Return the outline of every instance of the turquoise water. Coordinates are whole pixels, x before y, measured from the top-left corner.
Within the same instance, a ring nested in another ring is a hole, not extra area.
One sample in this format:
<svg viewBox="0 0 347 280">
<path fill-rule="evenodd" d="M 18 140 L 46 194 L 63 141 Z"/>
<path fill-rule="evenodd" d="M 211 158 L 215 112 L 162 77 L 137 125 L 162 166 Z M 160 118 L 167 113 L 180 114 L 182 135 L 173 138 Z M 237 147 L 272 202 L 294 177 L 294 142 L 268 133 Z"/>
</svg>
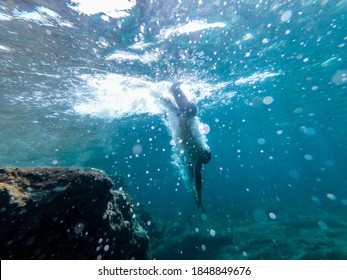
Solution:
<svg viewBox="0 0 347 280">
<path fill-rule="evenodd" d="M 89 7 L 82 1 L 0 1 L 0 132 L 0 164 L 6 166 L 63 166 L 100 168 L 112 176 L 124 176 L 127 190 L 137 204 L 144 206 L 154 219 L 167 227 L 166 238 L 152 243 L 153 257 L 164 258 L 347 258 L 347 168 L 346 164 L 347 84 L 347 0 L 243 1 L 159 1 L 105 1 L 110 5 L 105 8 L 102 0 L 97 7 Z M 211 129 L 206 136 L 212 152 L 212 161 L 203 168 L 203 199 L 206 215 L 196 206 L 191 193 L 185 187 L 179 168 L 173 164 L 174 153 L 170 144 L 170 123 L 164 122 L 164 113 L 156 101 L 156 96 L 168 97 L 172 80 L 179 80 L 189 99 L 197 104 L 199 119 Z M 199 244 L 188 247 L 187 236 L 196 236 Z M 316 244 L 324 253 L 310 254 Z"/>
</svg>

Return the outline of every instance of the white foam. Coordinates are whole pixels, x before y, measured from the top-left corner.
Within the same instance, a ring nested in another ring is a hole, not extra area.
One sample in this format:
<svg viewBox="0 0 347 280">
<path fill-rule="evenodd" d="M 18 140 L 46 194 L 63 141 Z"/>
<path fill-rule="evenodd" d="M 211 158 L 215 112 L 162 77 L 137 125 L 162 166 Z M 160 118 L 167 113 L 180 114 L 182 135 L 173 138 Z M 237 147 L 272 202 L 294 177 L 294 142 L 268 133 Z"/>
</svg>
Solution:
<svg viewBox="0 0 347 280">
<path fill-rule="evenodd" d="M 86 0 L 71 0 L 71 4 L 67 6 L 81 14 L 84 14 L 89 16 L 102 13 L 109 17 L 114 18 L 120 18 L 129 16 L 129 10 L 133 8 L 136 4 L 136 0 L 119 0 L 115 1 L 103 0 L 94 1 Z"/>
<path fill-rule="evenodd" d="M 153 43 L 146 43 L 142 41 L 140 41 L 128 47 L 129 49 L 136 50 L 145 50 L 145 49 L 150 47 L 153 46 Z"/>
<path fill-rule="evenodd" d="M 261 82 L 268 78 L 274 77 L 280 75 L 279 73 L 274 73 L 266 71 L 262 73 L 255 73 L 250 76 L 244 78 L 242 77 L 238 79 L 235 81 L 235 85 L 250 84 L 255 84 L 255 83 L 260 81 Z"/>
<path fill-rule="evenodd" d="M 67 20 L 63 19 L 59 14 L 49 9 L 42 6 L 38 6 L 35 11 L 19 11 L 15 9 L 13 12 L 13 17 L 17 19 L 33 22 L 39 25 L 49 26 L 53 27 L 54 26 L 61 26 L 66 27 L 73 28 L 73 24 Z"/>
<path fill-rule="evenodd" d="M 10 52 L 10 49 L 8 47 L 1 45 L 0 46 L 0 53 L 1 51 Z"/>
<path fill-rule="evenodd" d="M 175 35 L 180 35 L 194 32 L 201 31 L 206 29 L 223 28 L 227 25 L 226 24 L 222 22 L 206 23 L 208 22 L 200 21 L 192 21 L 184 25 L 181 25 L 161 30 L 159 37 L 162 39 L 168 39 L 170 36 Z"/>
<path fill-rule="evenodd" d="M 146 53 L 142 55 L 129 52 L 122 51 L 118 51 L 106 57 L 106 60 L 115 60 L 119 62 L 130 61 L 140 61 L 140 62 L 145 64 L 149 64 L 152 62 L 158 61 L 160 57 L 158 53 L 156 52 L 146 52 Z"/>
<path fill-rule="evenodd" d="M 13 19 L 13 17 L 11 16 L 0 12 L 0 21 L 9 21 Z"/>
<path fill-rule="evenodd" d="M 82 75 L 81 77 L 87 84 L 90 89 L 86 92 L 76 92 L 77 97 L 78 95 L 80 101 L 74 106 L 74 110 L 81 115 L 89 115 L 93 117 L 108 119 L 119 119 L 128 116 L 140 114 L 160 114 L 160 109 L 156 103 L 154 95 L 152 93 L 155 91 L 163 92 L 164 95 L 167 90 L 166 83 L 153 83 L 140 78 L 130 77 L 117 74 L 109 74 L 107 75 Z"/>
<path fill-rule="evenodd" d="M 75 112 L 82 115 L 89 115 L 97 118 L 114 119 L 119 119 L 127 116 L 143 114 L 151 114 L 153 115 L 162 114 L 165 110 L 161 104 L 157 102 L 157 98 L 172 98 L 168 90 L 172 83 L 166 81 L 158 82 L 149 81 L 144 78 L 110 73 L 105 74 L 81 75 L 82 83 L 74 93 L 77 101 L 74 107 Z M 208 99 L 215 100 L 213 90 L 218 91 L 227 85 L 222 84 L 213 86 L 207 83 L 199 81 L 191 81 L 180 86 L 187 96 L 188 100 L 196 104 L 202 100 Z M 231 97 L 235 95 L 227 92 L 225 97 L 223 92 L 223 96 L 231 103 Z M 215 103 L 205 104 L 203 107 L 213 107 Z"/>
</svg>

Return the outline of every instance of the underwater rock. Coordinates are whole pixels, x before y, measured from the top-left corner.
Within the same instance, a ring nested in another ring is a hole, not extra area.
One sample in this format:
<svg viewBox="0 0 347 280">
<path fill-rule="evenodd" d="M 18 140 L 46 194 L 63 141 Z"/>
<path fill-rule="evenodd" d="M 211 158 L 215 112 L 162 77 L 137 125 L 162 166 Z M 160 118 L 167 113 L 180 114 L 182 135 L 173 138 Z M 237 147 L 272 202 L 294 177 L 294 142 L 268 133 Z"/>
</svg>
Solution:
<svg viewBox="0 0 347 280">
<path fill-rule="evenodd" d="M 155 259 L 176 260 L 180 259 L 187 260 L 199 260 L 220 259 L 221 252 L 223 251 L 226 246 L 234 245 L 234 238 L 232 234 L 228 232 L 219 231 L 217 235 L 211 236 L 210 231 L 202 232 L 192 232 L 188 225 L 182 225 L 181 229 L 179 225 L 174 225 L 176 226 L 166 229 L 172 233 L 164 237 L 164 242 L 157 242 L 156 246 L 152 246 L 152 254 Z"/>
<path fill-rule="evenodd" d="M 147 232 L 152 242 L 154 239 L 161 240 L 165 237 L 166 226 L 160 222 L 153 218 L 149 211 L 148 212 L 142 204 L 135 208 L 136 214 L 136 215 L 140 224 Z"/>
<path fill-rule="evenodd" d="M 0 168 L 0 229 L 1 259 L 148 259 L 149 238 L 146 232 L 133 216 L 133 202 L 124 192 L 111 190 L 114 185 L 113 181 L 105 176 L 101 171 L 50 167 L 38 168 Z"/>
</svg>

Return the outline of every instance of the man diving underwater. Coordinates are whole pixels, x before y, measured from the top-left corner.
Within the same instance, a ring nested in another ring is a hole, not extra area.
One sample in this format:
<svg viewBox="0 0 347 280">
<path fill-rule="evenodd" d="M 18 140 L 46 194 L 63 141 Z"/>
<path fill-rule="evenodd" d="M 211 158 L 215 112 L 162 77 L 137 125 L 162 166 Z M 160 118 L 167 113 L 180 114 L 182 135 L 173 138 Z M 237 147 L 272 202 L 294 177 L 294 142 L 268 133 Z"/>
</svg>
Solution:
<svg viewBox="0 0 347 280">
<path fill-rule="evenodd" d="M 183 165 L 186 182 L 193 193 L 194 198 L 199 208 L 202 208 L 203 212 L 205 212 L 204 208 L 202 205 L 202 177 L 201 173 L 203 164 L 207 164 L 211 159 L 211 154 L 210 149 L 206 143 L 206 137 L 200 132 L 199 128 L 200 122 L 197 116 L 197 106 L 189 101 L 183 92 L 180 87 L 180 83 L 176 82 L 170 87 L 170 91 L 175 101 L 164 99 L 166 107 L 171 115 L 172 122 L 176 122 L 175 130 L 171 133 L 176 146 L 178 147 L 182 165 Z"/>
</svg>

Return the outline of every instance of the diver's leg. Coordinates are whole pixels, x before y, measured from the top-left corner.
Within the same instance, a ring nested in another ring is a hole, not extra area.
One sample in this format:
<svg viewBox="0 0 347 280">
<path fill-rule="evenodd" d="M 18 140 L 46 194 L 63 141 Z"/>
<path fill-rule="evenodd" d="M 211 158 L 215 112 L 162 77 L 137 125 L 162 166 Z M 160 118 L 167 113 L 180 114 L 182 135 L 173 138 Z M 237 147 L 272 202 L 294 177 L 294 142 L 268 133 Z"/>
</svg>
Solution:
<svg viewBox="0 0 347 280">
<path fill-rule="evenodd" d="M 189 187 L 191 190 L 193 194 L 193 196 L 197 203 L 198 203 L 197 197 L 197 193 L 196 189 L 195 180 L 194 167 L 192 163 L 193 162 L 188 161 L 186 162 L 187 166 L 187 175 L 188 179 Z"/>
<path fill-rule="evenodd" d="M 179 108 L 179 109 L 183 109 L 187 107 L 190 104 L 188 100 L 183 92 L 180 87 L 180 83 L 176 82 L 170 87 L 170 91 L 175 99 L 176 103 Z"/>
<path fill-rule="evenodd" d="M 197 201 L 198 207 L 202 207 L 202 178 L 201 173 L 202 165 L 198 160 L 198 163 L 196 164 L 194 172 L 195 172 L 195 184 L 197 197 Z"/>
<path fill-rule="evenodd" d="M 171 87 L 170 90 L 174 98 L 182 116 L 189 118 L 194 118 L 197 114 L 197 106 L 194 104 L 188 101 L 188 100 L 183 92 L 180 87 L 180 83 L 175 82 Z"/>
</svg>

